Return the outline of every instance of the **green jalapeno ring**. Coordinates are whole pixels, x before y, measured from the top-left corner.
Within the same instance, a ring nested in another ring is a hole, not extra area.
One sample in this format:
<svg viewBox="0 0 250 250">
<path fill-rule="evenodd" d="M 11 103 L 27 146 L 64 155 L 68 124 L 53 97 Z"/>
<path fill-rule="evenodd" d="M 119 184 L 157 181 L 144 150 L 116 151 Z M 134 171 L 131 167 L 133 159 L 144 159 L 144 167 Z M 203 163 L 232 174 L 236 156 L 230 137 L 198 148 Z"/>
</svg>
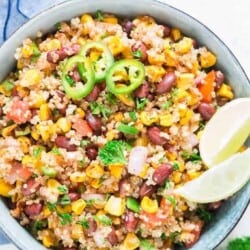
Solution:
<svg viewBox="0 0 250 250">
<path fill-rule="evenodd" d="M 85 97 L 91 92 L 94 87 L 95 83 L 95 79 L 94 72 L 91 65 L 90 61 L 82 56 L 77 55 L 68 59 L 65 64 L 62 74 L 62 84 L 67 96 L 71 97 L 72 99 L 79 100 Z M 68 74 L 76 65 L 81 78 L 84 82 L 85 83 L 80 86 L 73 86 L 72 81 L 69 82 L 69 76 Z"/>
<path fill-rule="evenodd" d="M 86 58 L 90 58 L 88 57 L 88 53 L 91 49 L 95 49 L 102 52 L 101 57 L 101 58 L 94 62 L 92 62 L 92 66 L 95 73 L 95 80 L 96 82 L 100 82 L 104 80 L 108 69 L 111 67 L 114 62 L 114 58 L 111 52 L 107 46 L 104 43 L 100 42 L 89 42 L 84 45 L 79 54 L 80 55 Z"/>
<path fill-rule="evenodd" d="M 114 94 L 126 94 L 130 93 L 139 87 L 143 82 L 145 78 L 145 73 L 144 64 L 137 60 L 133 59 L 124 59 L 114 63 L 109 69 L 106 76 L 106 83 L 109 90 L 111 92 Z M 127 85 L 123 87 L 120 87 L 116 86 L 115 82 L 116 80 L 114 74 L 117 72 L 121 72 L 125 70 L 127 70 L 130 83 L 130 85 Z"/>
</svg>

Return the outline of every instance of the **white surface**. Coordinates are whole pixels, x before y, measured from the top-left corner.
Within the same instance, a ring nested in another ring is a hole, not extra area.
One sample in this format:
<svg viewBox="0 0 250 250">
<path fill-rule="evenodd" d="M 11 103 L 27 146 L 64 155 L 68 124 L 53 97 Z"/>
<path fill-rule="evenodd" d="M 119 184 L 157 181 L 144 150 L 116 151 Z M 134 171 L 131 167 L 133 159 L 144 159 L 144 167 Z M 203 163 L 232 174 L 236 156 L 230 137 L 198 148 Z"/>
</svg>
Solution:
<svg viewBox="0 0 250 250">
<path fill-rule="evenodd" d="M 250 79 L 250 61 L 249 57 L 250 53 L 250 21 L 249 17 L 250 1 L 248 0 L 241 1 L 233 0 L 222 0 L 218 1 L 212 0 L 213 1 L 203 0 L 162 0 L 167 3 L 182 10 L 198 19 L 207 26 L 223 40 L 232 51 L 238 59 L 245 70 Z M 250 234 L 250 225 L 249 221 L 250 217 L 250 206 L 236 227 L 220 247 L 221 248 L 226 245 L 228 240 L 242 235 L 249 236 Z M 16 250 L 15 246 L 9 245 L 2 245 L 0 250 Z"/>
</svg>

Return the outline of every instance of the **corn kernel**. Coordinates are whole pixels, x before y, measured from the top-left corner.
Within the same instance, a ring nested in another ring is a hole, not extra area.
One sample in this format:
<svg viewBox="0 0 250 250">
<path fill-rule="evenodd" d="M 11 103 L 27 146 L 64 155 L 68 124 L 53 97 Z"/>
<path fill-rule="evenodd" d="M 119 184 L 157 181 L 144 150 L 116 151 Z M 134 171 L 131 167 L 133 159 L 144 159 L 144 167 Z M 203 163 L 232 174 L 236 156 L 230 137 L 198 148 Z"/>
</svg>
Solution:
<svg viewBox="0 0 250 250">
<path fill-rule="evenodd" d="M 183 204 L 182 206 L 181 204 L 181 209 L 184 213 L 188 208 L 187 205 Z"/>
<path fill-rule="evenodd" d="M 41 135 L 43 141 L 48 141 L 48 140 L 50 137 L 50 130 L 49 126 L 44 125 L 40 124 L 37 124 L 36 127 L 37 132 Z"/>
<path fill-rule="evenodd" d="M 191 173 L 191 171 L 187 173 L 188 176 L 190 180 L 192 180 L 200 176 L 201 174 L 201 172 L 197 171 L 192 171 Z"/>
<path fill-rule="evenodd" d="M 86 206 L 86 202 L 82 199 L 77 199 L 79 200 L 73 201 L 71 205 L 72 205 L 72 211 L 77 215 L 83 214 L 82 213 L 83 211 Z"/>
<path fill-rule="evenodd" d="M 38 132 L 36 131 L 38 130 L 32 130 L 31 133 L 31 135 L 34 140 L 38 140 L 39 138 L 40 137 Z"/>
<path fill-rule="evenodd" d="M 84 23 L 93 22 L 93 20 L 92 16 L 88 14 L 85 14 L 81 16 L 81 23 Z"/>
<path fill-rule="evenodd" d="M 63 206 L 57 205 L 56 208 L 57 211 L 62 214 L 65 213 L 69 213 L 73 210 L 72 209 L 71 205 L 65 205 Z"/>
<path fill-rule="evenodd" d="M 149 164 L 145 164 L 142 169 L 140 173 L 139 174 L 140 177 L 144 179 L 145 178 L 147 178 L 149 166 Z"/>
<path fill-rule="evenodd" d="M 115 138 L 115 134 L 113 130 L 109 130 L 106 134 L 106 137 L 108 141 L 110 141 L 114 139 Z"/>
<path fill-rule="evenodd" d="M 79 108 L 76 109 L 76 114 L 78 114 L 79 118 L 84 118 L 85 117 L 85 113 L 83 109 Z"/>
<path fill-rule="evenodd" d="M 23 69 L 24 65 L 23 60 L 18 60 L 17 63 L 17 69 Z"/>
<path fill-rule="evenodd" d="M 93 179 L 95 178 L 91 179 L 89 182 L 89 185 L 94 188 L 97 189 L 101 186 L 101 183 L 99 179 Z"/>
<path fill-rule="evenodd" d="M 40 106 L 39 115 L 41 121 L 45 121 L 49 119 L 50 118 L 51 112 L 47 103 L 43 104 Z"/>
<path fill-rule="evenodd" d="M 54 235 L 51 230 L 43 230 L 41 234 L 41 239 L 44 246 L 48 248 L 52 247 L 56 245 L 56 240 Z"/>
<path fill-rule="evenodd" d="M 120 179 L 122 175 L 122 173 L 124 166 L 123 164 L 112 164 L 110 165 L 109 166 L 110 174 L 116 178 Z"/>
<path fill-rule="evenodd" d="M 162 78 L 166 71 L 165 70 L 162 66 L 152 65 L 148 65 L 150 66 L 145 66 L 146 74 L 146 75 L 150 82 L 154 83 L 159 82 Z"/>
<path fill-rule="evenodd" d="M 17 124 L 13 124 L 9 126 L 2 129 L 2 136 L 5 137 L 10 136 L 12 131 L 17 127 Z"/>
<path fill-rule="evenodd" d="M 131 48 L 129 47 L 124 47 L 123 51 L 122 52 L 123 57 L 126 59 L 132 59 L 133 58 L 133 54 Z"/>
<path fill-rule="evenodd" d="M 177 89 L 179 90 L 177 91 L 175 96 L 174 97 L 174 101 L 177 102 L 183 102 L 183 101 L 188 99 L 189 97 L 189 93 L 185 90 L 181 89 Z"/>
<path fill-rule="evenodd" d="M 33 108 L 40 108 L 40 106 L 46 102 L 42 95 L 40 94 L 42 93 L 38 93 L 34 92 L 32 95 L 33 99 L 32 98 L 32 102 L 30 106 Z"/>
<path fill-rule="evenodd" d="M 115 36 L 110 36 L 105 39 L 106 43 L 110 50 L 113 55 L 116 56 L 121 53 L 124 49 L 124 46 L 121 40 L 118 36 L 114 35 Z"/>
<path fill-rule="evenodd" d="M 48 217 L 50 215 L 51 215 L 52 212 L 51 212 L 47 206 L 44 206 L 43 209 L 43 216 Z"/>
<path fill-rule="evenodd" d="M 74 240 L 78 240 L 79 239 L 83 236 L 84 232 L 83 231 L 83 227 L 81 225 L 77 224 L 76 224 L 72 226 L 71 232 L 71 236 Z"/>
<path fill-rule="evenodd" d="M 48 51 L 59 49 L 61 48 L 61 42 L 57 39 L 53 39 L 49 41 L 48 41 L 43 48 L 43 50 Z"/>
<path fill-rule="evenodd" d="M 78 44 L 82 46 L 86 43 L 86 41 L 83 37 L 79 37 L 77 40 L 77 44 Z"/>
<path fill-rule="evenodd" d="M 160 116 L 160 124 L 161 126 L 168 127 L 172 125 L 173 123 L 172 115 L 170 114 L 164 114 Z"/>
<path fill-rule="evenodd" d="M 176 44 L 174 46 L 176 52 L 180 54 L 183 54 L 188 53 L 191 49 L 193 45 L 193 40 L 191 38 L 185 37 L 183 39 Z"/>
<path fill-rule="evenodd" d="M 230 100 L 233 99 L 234 95 L 230 86 L 226 84 L 223 83 L 217 93 L 218 96 L 224 97 Z"/>
<path fill-rule="evenodd" d="M 98 179 L 102 177 L 104 173 L 104 170 L 102 166 L 96 164 L 94 165 L 89 165 L 86 170 L 86 174 L 88 177 Z"/>
<path fill-rule="evenodd" d="M 175 184 L 179 184 L 181 181 L 182 173 L 178 171 L 174 171 L 173 173 L 173 177 L 172 178 Z"/>
<path fill-rule="evenodd" d="M 6 182 L 2 179 L 0 179 L 0 195 L 3 196 L 7 197 L 9 196 L 9 192 L 14 188 L 13 186 Z"/>
<path fill-rule="evenodd" d="M 62 117 L 58 119 L 56 123 L 56 125 L 62 132 L 66 133 L 70 131 L 71 127 L 71 121 L 68 119 L 64 117 Z"/>
<path fill-rule="evenodd" d="M 70 180 L 74 183 L 81 183 L 85 181 L 86 180 L 86 176 L 85 173 L 81 172 L 75 172 L 70 175 Z"/>
<path fill-rule="evenodd" d="M 135 103 L 131 96 L 128 94 L 120 94 L 115 96 L 117 97 L 117 98 L 126 105 L 132 107 L 136 106 L 135 105 Z M 121 86 L 126 86 L 121 84 L 120 86 L 123 85 Z"/>
<path fill-rule="evenodd" d="M 22 57 L 27 58 L 28 58 L 33 55 L 33 49 L 32 44 L 27 45 L 29 44 L 25 45 L 24 45 L 21 50 Z"/>
<path fill-rule="evenodd" d="M 165 63 L 165 58 L 164 54 L 158 54 L 154 55 L 148 52 L 148 57 L 147 57 L 149 64 L 153 65 L 157 65 L 159 66 L 163 65 L 164 61 Z"/>
<path fill-rule="evenodd" d="M 172 161 L 176 160 L 177 156 L 177 152 L 173 151 L 174 152 L 168 151 L 166 153 L 167 158 L 171 161 Z"/>
<path fill-rule="evenodd" d="M 17 91 L 19 96 L 23 98 L 24 97 L 29 95 L 29 89 L 25 87 L 18 85 L 17 84 L 16 89 Z"/>
<path fill-rule="evenodd" d="M 171 33 L 172 37 L 175 42 L 179 40 L 180 40 L 181 36 L 181 31 L 177 28 L 173 28 L 171 31 Z"/>
<path fill-rule="evenodd" d="M 41 81 L 42 77 L 42 76 L 41 72 L 37 69 L 30 69 L 28 70 L 24 73 L 23 77 L 20 82 L 20 85 L 23 87 L 29 87 L 37 84 Z"/>
<path fill-rule="evenodd" d="M 147 146 L 148 142 L 148 138 L 146 136 L 142 136 L 138 138 L 137 138 L 135 142 L 135 146 Z"/>
<path fill-rule="evenodd" d="M 152 110 L 153 111 L 145 111 L 141 112 L 140 117 L 141 121 L 144 125 L 149 126 L 154 123 L 158 122 L 159 118 L 158 113 L 156 111 Z"/>
<path fill-rule="evenodd" d="M 146 196 L 145 195 L 141 202 L 141 207 L 145 212 L 150 213 L 156 213 L 158 210 L 158 204 L 157 200 L 153 200 Z"/>
<path fill-rule="evenodd" d="M 104 208 L 105 211 L 110 214 L 116 216 L 121 216 L 125 211 L 125 200 L 121 198 L 113 196 L 111 196 L 107 202 Z"/>
<path fill-rule="evenodd" d="M 215 55 L 209 51 L 205 51 L 207 52 L 203 52 L 200 56 L 200 61 L 201 67 L 206 68 L 208 68 L 212 66 L 216 63 L 216 59 L 217 60 Z"/>
<path fill-rule="evenodd" d="M 58 194 L 59 192 L 58 187 L 62 185 L 56 180 L 54 179 L 49 179 L 47 182 L 47 186 L 49 189 L 58 190 Z"/>
<path fill-rule="evenodd" d="M 177 87 L 178 88 L 184 90 L 185 90 L 191 87 L 194 83 L 194 74 L 190 73 L 181 73 L 177 78 L 177 83 L 176 81 Z"/>
<path fill-rule="evenodd" d="M 104 16 L 103 20 L 102 21 L 106 23 L 114 24 L 118 24 L 118 20 L 115 16 L 109 15 L 108 16 Z"/>
<path fill-rule="evenodd" d="M 126 236 L 126 237 L 123 243 L 124 250 L 133 250 L 137 249 L 140 245 L 140 241 L 137 236 L 133 233 L 128 233 Z"/>
<path fill-rule="evenodd" d="M 29 151 L 29 149 L 31 145 L 31 143 L 28 137 L 22 136 L 20 138 L 19 136 L 17 140 L 19 141 L 19 142 L 21 146 L 21 148 L 23 152 L 24 153 L 28 153 Z"/>
<path fill-rule="evenodd" d="M 178 59 L 176 53 L 172 50 L 171 50 L 168 48 L 167 47 L 164 51 L 165 56 L 166 60 L 165 62 L 167 66 L 172 67 L 176 67 L 178 63 Z"/>
<path fill-rule="evenodd" d="M 122 112 L 117 112 L 119 113 L 114 114 L 113 119 L 114 117 L 114 120 L 118 122 L 122 122 L 124 120 L 124 116 Z"/>
<path fill-rule="evenodd" d="M 191 119 L 193 115 L 193 111 L 189 109 L 188 108 L 185 114 L 180 120 L 180 125 L 184 125 L 188 123 Z"/>
</svg>

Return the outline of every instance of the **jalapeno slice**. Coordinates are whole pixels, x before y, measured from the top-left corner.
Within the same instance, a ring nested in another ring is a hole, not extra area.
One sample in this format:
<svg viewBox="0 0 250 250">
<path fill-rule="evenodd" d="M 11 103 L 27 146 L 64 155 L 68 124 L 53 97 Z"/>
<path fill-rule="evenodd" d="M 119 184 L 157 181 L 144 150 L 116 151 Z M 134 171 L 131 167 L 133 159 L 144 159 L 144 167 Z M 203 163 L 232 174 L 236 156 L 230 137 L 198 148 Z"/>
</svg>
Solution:
<svg viewBox="0 0 250 250">
<path fill-rule="evenodd" d="M 109 90 L 111 92 L 116 95 L 122 94 L 126 94 L 130 93 L 139 87 L 143 82 L 145 78 L 145 71 L 144 66 L 140 61 L 133 59 L 126 59 L 118 61 L 111 66 L 107 73 L 106 78 L 106 83 Z M 120 84 L 124 84 L 124 86 L 120 88 Z"/>
<path fill-rule="evenodd" d="M 114 62 L 114 58 L 111 52 L 108 47 L 104 44 L 100 42 L 89 42 L 84 45 L 79 54 L 84 57 L 89 59 L 91 61 L 92 65 L 95 75 L 95 80 L 96 82 L 100 82 L 104 80 L 108 69 L 109 69 Z"/>
<path fill-rule="evenodd" d="M 94 72 L 91 65 L 90 61 L 82 56 L 77 55 L 68 59 L 63 69 L 62 76 L 62 84 L 65 91 L 67 95 L 68 96 L 73 99 L 78 100 L 79 100 L 85 97 L 91 92 L 94 87 L 95 83 L 95 79 Z M 70 73 L 71 71 L 72 73 L 75 68 L 77 69 L 81 79 L 81 82 L 76 82 L 70 77 Z"/>
</svg>

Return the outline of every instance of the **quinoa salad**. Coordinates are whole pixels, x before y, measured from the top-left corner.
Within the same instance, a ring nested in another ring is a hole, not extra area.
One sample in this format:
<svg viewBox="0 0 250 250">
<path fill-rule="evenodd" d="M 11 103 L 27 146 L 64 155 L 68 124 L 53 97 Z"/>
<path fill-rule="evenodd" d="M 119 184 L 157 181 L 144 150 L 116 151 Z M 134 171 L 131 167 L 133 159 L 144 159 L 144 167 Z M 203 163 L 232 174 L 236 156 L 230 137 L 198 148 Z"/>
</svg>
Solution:
<svg viewBox="0 0 250 250">
<path fill-rule="evenodd" d="M 216 55 L 207 48 L 181 32 L 178 28 L 159 23 L 150 16 L 139 16 L 129 19 L 123 19 L 114 15 L 98 11 L 92 14 L 84 14 L 69 21 L 57 23 L 53 33 L 44 35 L 39 32 L 36 39 L 25 39 L 15 53 L 16 67 L 0 84 L 0 195 L 4 198 L 12 216 L 39 241 L 47 248 L 65 250 L 92 250 L 99 249 L 140 250 L 174 249 L 179 245 L 190 248 L 198 241 L 206 224 L 210 222 L 215 212 L 221 205 L 222 201 L 206 204 L 198 204 L 184 199 L 174 193 L 174 189 L 199 176 L 207 169 L 200 156 L 198 148 L 199 140 L 206 123 L 220 107 L 232 99 L 234 95 L 222 72 L 216 68 Z"/>
</svg>

